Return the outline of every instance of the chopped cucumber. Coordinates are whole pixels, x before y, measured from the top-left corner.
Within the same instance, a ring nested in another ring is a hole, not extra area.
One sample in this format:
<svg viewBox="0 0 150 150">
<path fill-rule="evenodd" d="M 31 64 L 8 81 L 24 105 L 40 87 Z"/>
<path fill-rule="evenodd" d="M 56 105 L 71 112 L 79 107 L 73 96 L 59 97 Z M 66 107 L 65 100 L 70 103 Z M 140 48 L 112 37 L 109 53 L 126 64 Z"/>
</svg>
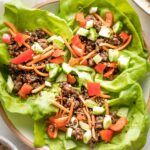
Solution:
<svg viewBox="0 0 150 150">
<path fill-rule="evenodd" d="M 112 123 L 112 120 L 110 115 L 107 115 L 104 117 L 103 124 L 104 129 L 108 129 Z"/>
<path fill-rule="evenodd" d="M 47 39 L 47 40 L 49 43 L 55 41 L 53 40 L 61 41 L 59 42 L 64 43 L 64 41 L 62 37 L 60 36 L 54 35 Z"/>
<path fill-rule="evenodd" d="M 68 150 L 76 148 L 78 146 L 71 140 L 64 140 L 64 144 L 65 150 Z"/>
<path fill-rule="evenodd" d="M 58 40 L 53 40 L 53 46 L 55 47 L 63 50 L 65 48 L 65 44 Z"/>
<path fill-rule="evenodd" d="M 50 82 L 46 81 L 45 82 L 45 86 L 49 87 L 53 86 L 52 85 Z"/>
<path fill-rule="evenodd" d="M 77 32 L 78 35 L 85 36 L 85 38 L 88 34 L 90 32 L 86 29 L 84 28 L 79 28 L 79 30 Z"/>
<path fill-rule="evenodd" d="M 103 79 L 103 74 L 101 74 L 97 73 L 95 76 L 95 82 L 101 82 L 99 81 Z"/>
<path fill-rule="evenodd" d="M 97 34 L 96 29 L 92 28 L 89 30 L 89 34 L 87 38 L 90 40 L 95 41 L 96 41 L 98 35 Z"/>
<path fill-rule="evenodd" d="M 96 13 L 98 11 L 98 7 L 91 7 L 89 11 L 90 14 Z"/>
<path fill-rule="evenodd" d="M 68 128 L 66 134 L 66 139 L 70 139 L 72 136 L 73 129 L 72 128 Z"/>
<path fill-rule="evenodd" d="M 63 72 L 57 77 L 56 82 L 66 82 L 67 81 L 67 77 L 66 74 L 64 74 Z"/>
<path fill-rule="evenodd" d="M 102 61 L 102 57 L 98 54 L 97 55 L 93 57 L 94 62 L 97 64 L 101 62 Z"/>
<path fill-rule="evenodd" d="M 103 107 L 95 106 L 93 108 L 93 114 L 96 115 L 100 115 L 104 113 L 105 109 Z"/>
<path fill-rule="evenodd" d="M 100 30 L 99 34 L 101 37 L 110 38 L 111 38 L 112 34 L 112 30 L 108 27 L 106 26 L 102 26 Z"/>
<path fill-rule="evenodd" d="M 79 124 L 82 129 L 86 131 L 88 131 L 90 129 L 89 125 L 81 121 L 79 121 Z"/>
<path fill-rule="evenodd" d="M 119 109 L 117 113 L 117 116 L 122 117 L 127 117 L 129 109 L 128 107 L 123 107 Z"/>
<path fill-rule="evenodd" d="M 85 100 L 85 105 L 90 108 L 93 108 L 94 106 L 98 106 L 98 104 L 96 102 L 89 99 L 87 100 Z"/>
<path fill-rule="evenodd" d="M 129 67 L 130 57 L 126 55 L 120 55 L 118 59 L 118 63 L 120 70 L 123 70 L 128 68 Z"/>
<path fill-rule="evenodd" d="M 110 62 L 118 61 L 119 54 L 118 50 L 115 50 L 109 49 L 108 54 Z"/>
<path fill-rule="evenodd" d="M 117 21 L 113 26 L 113 31 L 117 34 L 119 34 L 121 31 L 123 27 L 123 25 L 121 21 Z"/>
<path fill-rule="evenodd" d="M 13 80 L 12 79 L 10 75 L 9 74 L 7 81 L 7 91 L 10 93 L 12 93 L 14 86 Z"/>
<path fill-rule="evenodd" d="M 85 132 L 83 136 L 83 142 L 86 144 L 89 142 L 92 137 L 92 135 L 91 130 L 89 130 Z"/>
<path fill-rule="evenodd" d="M 103 18 L 104 17 L 106 13 L 106 12 L 110 12 L 111 11 L 107 8 L 103 9 L 101 9 L 100 14 Z"/>
<path fill-rule="evenodd" d="M 50 63 L 52 64 L 47 64 L 46 67 L 46 71 L 50 72 L 49 73 L 49 77 L 48 80 L 50 81 L 54 81 L 54 80 L 58 74 L 60 70 L 60 66 L 58 64 Z"/>
<path fill-rule="evenodd" d="M 64 73 L 69 74 L 72 70 L 73 72 L 73 69 L 69 64 L 65 63 L 62 64 L 62 68 L 64 72 Z"/>
<path fill-rule="evenodd" d="M 43 48 L 41 47 L 39 43 L 35 42 L 31 47 L 31 49 L 37 54 L 39 54 L 43 53 Z"/>
<path fill-rule="evenodd" d="M 95 20 L 90 20 L 86 22 L 86 29 L 89 29 L 93 27 L 94 21 Z"/>
</svg>

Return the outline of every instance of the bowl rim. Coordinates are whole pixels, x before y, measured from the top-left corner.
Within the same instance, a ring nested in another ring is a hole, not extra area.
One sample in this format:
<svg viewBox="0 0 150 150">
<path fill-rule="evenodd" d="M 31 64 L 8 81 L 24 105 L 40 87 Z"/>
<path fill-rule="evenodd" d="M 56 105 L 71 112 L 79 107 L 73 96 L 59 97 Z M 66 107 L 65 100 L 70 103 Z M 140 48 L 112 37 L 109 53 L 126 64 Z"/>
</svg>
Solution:
<svg viewBox="0 0 150 150">
<path fill-rule="evenodd" d="M 31 141 L 22 134 L 15 126 L 10 120 L 7 115 L 1 103 L 0 104 L 0 114 L 2 118 L 7 125 L 8 127 L 17 138 L 25 144 L 31 148 L 35 150 L 47 150 L 47 147 L 35 148 L 33 142 Z M 53 3 L 57 3 L 60 1 L 58 0 L 46 0 L 46 1 L 36 4 L 31 8 L 34 8 L 39 9 L 49 4 Z M 146 43 L 146 46 L 149 53 L 150 51 L 150 45 L 146 37 L 144 36 L 146 35 L 143 35 L 145 43 Z M 147 101 L 147 104 L 149 112 L 150 114 L 150 93 Z"/>
</svg>

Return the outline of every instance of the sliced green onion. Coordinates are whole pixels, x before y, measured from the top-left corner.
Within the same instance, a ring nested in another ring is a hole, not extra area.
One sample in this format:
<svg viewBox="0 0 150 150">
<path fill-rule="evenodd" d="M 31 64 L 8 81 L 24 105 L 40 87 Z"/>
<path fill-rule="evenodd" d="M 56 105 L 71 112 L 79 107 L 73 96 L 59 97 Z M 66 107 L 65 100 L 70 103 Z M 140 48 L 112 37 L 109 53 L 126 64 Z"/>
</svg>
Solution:
<svg viewBox="0 0 150 150">
<path fill-rule="evenodd" d="M 87 36 L 89 32 L 87 29 L 83 28 L 79 28 L 79 31 L 78 29 L 77 34 L 83 36 Z"/>
<path fill-rule="evenodd" d="M 90 108 L 94 108 L 92 107 L 97 106 L 99 105 L 95 102 L 89 99 L 90 100 L 85 100 L 85 105 Z"/>
<path fill-rule="evenodd" d="M 43 53 L 43 49 L 40 45 L 39 43 L 35 42 L 31 47 L 31 48 L 35 53 L 39 54 Z"/>
<path fill-rule="evenodd" d="M 14 87 L 14 83 L 10 75 L 9 74 L 7 81 L 7 90 L 10 94 L 12 92 Z"/>
<path fill-rule="evenodd" d="M 96 64 L 100 63 L 102 61 L 102 57 L 98 54 L 94 56 L 93 59 Z"/>
<path fill-rule="evenodd" d="M 86 131 L 88 131 L 90 129 L 89 125 L 81 121 L 79 121 L 79 124 L 82 129 Z"/>
<path fill-rule="evenodd" d="M 107 115 L 104 117 L 103 124 L 104 129 L 108 129 L 112 123 L 112 120 L 110 115 Z"/>
<path fill-rule="evenodd" d="M 72 128 L 68 128 L 66 134 L 66 139 L 70 139 L 72 136 L 73 129 Z"/>
<path fill-rule="evenodd" d="M 104 113 L 105 111 L 105 109 L 103 107 L 95 106 L 93 108 L 93 114 L 95 115 L 99 115 Z"/>
<path fill-rule="evenodd" d="M 117 34 L 119 34 L 121 31 L 123 27 L 123 25 L 121 21 L 117 21 L 113 26 L 113 31 Z"/>
<path fill-rule="evenodd" d="M 86 144 L 89 142 L 92 137 L 92 135 L 91 130 L 89 130 L 85 132 L 83 136 L 83 142 Z"/>
<path fill-rule="evenodd" d="M 109 49 L 108 53 L 110 62 L 118 61 L 119 54 L 120 53 L 116 50 Z"/>
</svg>

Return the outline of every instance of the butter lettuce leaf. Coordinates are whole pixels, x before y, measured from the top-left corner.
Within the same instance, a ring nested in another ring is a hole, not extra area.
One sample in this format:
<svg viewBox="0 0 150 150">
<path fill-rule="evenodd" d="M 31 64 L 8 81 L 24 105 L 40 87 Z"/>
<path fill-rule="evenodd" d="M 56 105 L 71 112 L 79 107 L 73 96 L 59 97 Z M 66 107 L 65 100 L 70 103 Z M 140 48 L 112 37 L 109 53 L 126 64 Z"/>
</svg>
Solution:
<svg viewBox="0 0 150 150">
<path fill-rule="evenodd" d="M 127 150 L 132 149 L 141 150 L 145 143 L 150 123 L 150 119 L 147 110 L 146 105 L 143 98 L 142 90 L 139 84 L 135 83 L 134 85 L 130 85 L 124 90 L 119 93 L 113 94 L 115 95 L 113 99 L 109 100 L 109 107 L 110 105 L 112 109 L 117 109 L 123 106 L 124 107 L 125 106 L 129 108 L 128 119 L 128 123 L 126 127 L 119 134 L 115 135 L 110 143 L 106 143 L 102 142 L 96 144 L 94 150 L 102 149 L 103 150 Z M 39 128 L 34 128 L 35 134 L 35 139 L 39 139 L 42 141 L 39 141 L 35 140 L 35 145 L 40 147 L 44 145 L 50 145 L 49 146 L 51 150 L 59 149 L 61 146 L 61 150 L 65 150 L 64 142 L 66 139 L 65 140 L 65 135 L 63 133 L 59 133 L 59 136 L 55 139 L 49 139 L 46 132 L 46 127 L 45 122 L 46 121 L 42 120 L 40 121 L 36 121 L 35 124 Z M 73 139 L 73 141 L 76 145 L 76 149 L 75 147 L 74 150 L 83 150 L 85 149 L 90 150 L 89 146 L 77 141 Z M 43 129 L 44 126 L 44 131 Z M 43 143 L 44 140 L 44 144 Z"/>
</svg>

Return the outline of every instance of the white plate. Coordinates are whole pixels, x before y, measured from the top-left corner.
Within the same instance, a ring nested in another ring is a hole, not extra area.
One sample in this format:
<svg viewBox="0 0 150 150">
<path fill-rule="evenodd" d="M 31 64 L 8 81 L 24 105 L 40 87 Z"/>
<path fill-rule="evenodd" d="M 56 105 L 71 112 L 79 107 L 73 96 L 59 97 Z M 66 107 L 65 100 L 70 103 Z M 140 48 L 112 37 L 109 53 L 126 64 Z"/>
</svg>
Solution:
<svg viewBox="0 0 150 150">
<path fill-rule="evenodd" d="M 26 144 L 30 147 L 33 148 L 34 135 L 33 134 L 33 121 L 29 116 L 25 116 L 17 114 L 13 114 L 6 111 L 0 110 L 0 114 L 1 113 L 3 118 L 9 127 L 13 132 L 13 133 L 17 135 L 17 137 L 23 141 Z M 59 2 L 56 0 L 51 0 L 51 3 L 48 2 L 50 1 L 46 1 L 43 3 L 36 5 L 36 7 L 43 9 L 45 9 L 54 13 L 58 11 L 59 7 Z M 150 76 L 148 73 L 146 77 L 145 77 L 140 81 L 143 88 L 144 94 L 145 99 L 147 100 L 149 96 L 150 80 Z M 148 144 L 148 139 L 146 144 L 143 150 L 150 150 L 150 144 Z M 47 148 L 43 147 L 45 148 L 41 148 L 40 150 L 47 150 Z M 150 133 L 148 137 L 150 138 Z"/>
</svg>

